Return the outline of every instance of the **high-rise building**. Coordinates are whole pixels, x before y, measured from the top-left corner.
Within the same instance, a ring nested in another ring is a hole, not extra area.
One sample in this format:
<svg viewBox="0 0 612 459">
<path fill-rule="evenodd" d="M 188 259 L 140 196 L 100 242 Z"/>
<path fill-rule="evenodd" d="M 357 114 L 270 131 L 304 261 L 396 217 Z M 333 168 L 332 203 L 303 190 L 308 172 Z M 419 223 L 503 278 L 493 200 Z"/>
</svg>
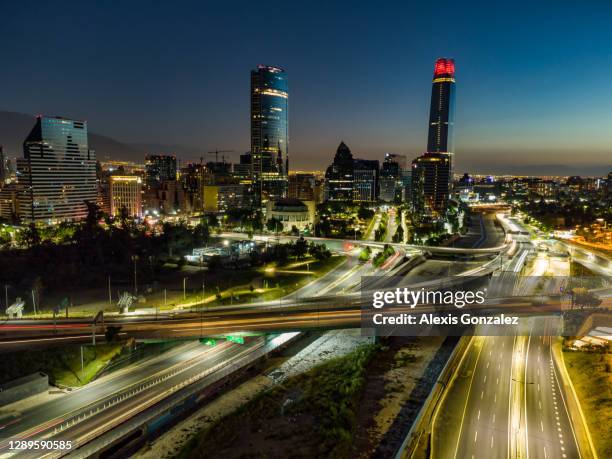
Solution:
<svg viewBox="0 0 612 459">
<path fill-rule="evenodd" d="M 0 188 L 0 218 L 16 223 L 19 219 L 19 200 L 23 193 L 23 186 L 16 182 L 11 182 Z"/>
<path fill-rule="evenodd" d="M 454 74 L 455 68 L 454 59 L 440 58 L 435 62 L 430 110 L 427 152 L 413 161 L 412 166 L 412 198 L 415 216 L 423 220 L 428 219 L 444 219 L 452 186 L 454 117 L 455 81 Z"/>
<path fill-rule="evenodd" d="M 406 157 L 403 155 L 386 153 L 383 162 L 380 175 L 380 199 L 386 202 L 392 202 L 401 198 L 403 184 L 402 179 L 403 172 L 406 168 Z"/>
<path fill-rule="evenodd" d="M 450 180 L 450 156 L 442 153 L 428 153 L 415 159 L 412 164 L 412 199 L 415 218 L 421 220 L 443 218 L 448 203 L 449 193 L 448 184 Z"/>
<path fill-rule="evenodd" d="M 373 203 L 378 200 L 379 192 L 379 160 L 373 160 L 355 159 L 354 162 L 353 183 L 354 193 L 354 198 L 355 202 Z"/>
<path fill-rule="evenodd" d="M 86 202 L 96 203 L 97 197 L 96 168 L 95 153 L 88 148 L 87 122 L 54 117 L 38 116 L 34 127 L 24 142 L 24 157 L 18 160 L 19 181 L 24 190 L 19 199 L 19 212 L 21 219 L 27 222 L 42 222 L 50 224 L 61 221 L 79 220 L 87 216 Z"/>
<path fill-rule="evenodd" d="M 177 163 L 176 156 L 172 155 L 147 155 L 145 159 L 145 179 L 147 187 L 157 188 L 163 181 L 172 181 L 177 179 Z"/>
<path fill-rule="evenodd" d="M 454 150 L 453 137 L 454 131 L 455 81 L 454 76 L 455 68 L 455 64 L 453 59 L 441 58 L 436 60 L 432 85 L 427 152 L 432 153 L 447 153 L 452 154 Z"/>
<path fill-rule="evenodd" d="M 136 176 L 122 176 L 114 175 L 109 177 L 110 210 L 111 215 L 116 217 L 122 215 L 125 211 L 125 215 L 132 218 L 140 218 L 142 215 L 142 201 L 141 197 L 142 189 L 142 181 L 140 177 Z"/>
<path fill-rule="evenodd" d="M 289 175 L 288 186 L 288 198 L 297 199 L 303 201 L 315 201 L 315 192 L 316 178 L 314 174 L 310 173 L 300 173 L 293 173 Z"/>
<path fill-rule="evenodd" d="M 233 164 L 233 174 L 236 179 L 242 184 L 247 185 L 251 185 L 252 181 L 251 171 L 252 165 L 251 156 L 250 152 L 246 152 L 248 153 L 241 154 L 239 159 L 239 163 Z"/>
<path fill-rule="evenodd" d="M 7 173 L 6 160 L 4 154 L 3 147 L 4 146 L 0 145 L 0 188 L 3 186 L 7 179 Z"/>
<path fill-rule="evenodd" d="M 276 67 L 259 65 L 256 70 L 251 70 L 251 172 L 254 192 L 260 204 L 269 199 L 274 200 L 286 196 L 289 161 L 288 145 L 289 141 L 288 108 L 288 93 L 287 76 L 284 70 Z"/>
<path fill-rule="evenodd" d="M 336 153 L 332 164 L 327 168 L 325 176 L 325 199 L 331 201 L 352 202 L 354 198 L 354 189 L 353 185 L 354 179 L 354 162 L 352 153 L 345 143 L 341 141 Z"/>
</svg>

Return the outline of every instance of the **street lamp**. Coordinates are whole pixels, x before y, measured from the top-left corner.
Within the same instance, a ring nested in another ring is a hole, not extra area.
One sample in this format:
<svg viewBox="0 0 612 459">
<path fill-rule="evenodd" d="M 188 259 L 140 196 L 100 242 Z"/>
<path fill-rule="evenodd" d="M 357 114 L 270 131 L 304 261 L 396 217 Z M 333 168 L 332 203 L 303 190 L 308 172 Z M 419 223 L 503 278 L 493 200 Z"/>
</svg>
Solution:
<svg viewBox="0 0 612 459">
<path fill-rule="evenodd" d="M 136 296 L 138 294 L 137 277 L 137 262 L 139 258 L 139 256 L 138 255 L 134 255 L 133 254 L 132 259 L 134 263 L 134 292 Z"/>
</svg>

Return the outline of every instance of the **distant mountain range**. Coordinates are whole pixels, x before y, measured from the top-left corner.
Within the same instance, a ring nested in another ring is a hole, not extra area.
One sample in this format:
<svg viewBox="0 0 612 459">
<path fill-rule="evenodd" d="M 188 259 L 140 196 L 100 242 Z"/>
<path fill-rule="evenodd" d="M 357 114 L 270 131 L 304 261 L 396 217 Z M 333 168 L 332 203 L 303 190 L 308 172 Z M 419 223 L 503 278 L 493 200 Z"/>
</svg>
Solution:
<svg viewBox="0 0 612 459">
<path fill-rule="evenodd" d="M 564 176 L 571 175 L 604 176 L 612 169 L 612 164 L 565 164 L 561 163 L 539 164 L 533 164 L 532 158 L 537 157 L 537 152 L 527 158 L 524 162 L 525 154 L 518 158 L 510 152 L 499 153 L 499 162 L 485 162 L 489 155 L 476 153 L 461 155 L 457 155 L 458 165 L 456 172 L 468 171 L 473 173 L 490 174 L 531 175 L 555 175 Z M 99 160 L 110 159 L 132 161 L 139 163 L 143 163 L 146 154 L 157 154 L 161 153 L 174 154 L 183 162 L 197 161 L 203 153 L 201 149 L 182 145 L 122 142 L 106 136 L 89 131 L 89 142 L 90 148 L 94 149 Z M 34 125 L 35 116 L 12 112 L 0 111 L 0 145 L 4 146 L 5 154 L 7 158 L 22 157 L 23 153 L 22 143 Z M 313 160 L 319 158 L 310 157 L 307 170 L 313 169 Z M 325 164 L 332 160 L 330 155 L 329 159 L 320 157 L 320 163 Z M 211 156 L 205 156 L 204 161 L 211 160 Z M 230 160 L 237 160 L 237 153 Z M 300 168 L 299 164 L 293 166 Z M 508 162 L 509 157 L 513 159 Z"/>
<path fill-rule="evenodd" d="M 146 154 L 151 153 L 172 153 L 184 160 L 195 160 L 202 154 L 195 148 L 178 145 L 171 145 L 136 143 L 125 143 L 106 136 L 89 131 L 89 147 L 96 151 L 96 156 L 100 161 L 108 158 L 142 163 Z M 23 153 L 23 142 L 31 130 L 34 124 L 35 116 L 14 112 L 0 111 L 0 145 L 4 146 L 5 155 L 9 158 L 22 157 Z"/>
</svg>

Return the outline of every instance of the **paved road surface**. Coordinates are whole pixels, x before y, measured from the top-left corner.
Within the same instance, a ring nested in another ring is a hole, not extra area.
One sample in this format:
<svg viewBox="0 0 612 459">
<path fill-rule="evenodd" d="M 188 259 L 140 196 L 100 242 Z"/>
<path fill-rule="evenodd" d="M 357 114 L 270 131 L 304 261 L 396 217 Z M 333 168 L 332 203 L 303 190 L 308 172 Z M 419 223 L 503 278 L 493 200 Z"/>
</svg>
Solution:
<svg viewBox="0 0 612 459">
<path fill-rule="evenodd" d="M 263 339 L 259 338 L 241 345 L 221 341 L 216 347 L 206 346 L 197 342 L 184 345 L 142 363 L 111 374 L 63 397 L 22 412 L 17 422 L 5 427 L 1 432 L 0 453 L 7 439 L 26 439 L 35 440 L 51 433 L 62 423 L 79 415 L 83 416 L 93 409 L 107 405 L 105 409 L 86 419 L 82 419 L 69 428 L 55 434 L 52 438 L 76 441 L 84 435 L 110 423 L 119 416 L 154 400 L 179 383 L 215 366 L 231 360 L 242 353 L 251 351 L 262 344 Z M 150 386 L 136 393 L 129 393 L 136 387 L 147 381 L 153 382 Z M 108 407 L 108 401 L 120 394 L 129 394 L 122 400 Z"/>
</svg>

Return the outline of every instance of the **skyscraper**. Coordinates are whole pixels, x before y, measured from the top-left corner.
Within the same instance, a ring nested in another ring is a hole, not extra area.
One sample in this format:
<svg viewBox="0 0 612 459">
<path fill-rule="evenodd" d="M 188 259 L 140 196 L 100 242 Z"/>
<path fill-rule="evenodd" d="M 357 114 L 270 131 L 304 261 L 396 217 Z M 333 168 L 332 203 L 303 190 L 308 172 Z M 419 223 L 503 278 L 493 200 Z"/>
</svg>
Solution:
<svg viewBox="0 0 612 459">
<path fill-rule="evenodd" d="M 259 65 L 256 70 L 251 70 L 251 170 L 254 193 L 258 196 L 258 200 L 260 204 L 268 200 L 277 199 L 286 195 L 289 163 L 288 145 L 289 141 L 288 126 L 288 93 L 287 78 L 285 70 L 275 67 Z"/>
<path fill-rule="evenodd" d="M 402 183 L 402 176 L 403 172 L 406 168 L 406 156 L 397 154 L 387 153 L 386 152 L 380 174 L 380 200 L 387 202 L 393 202 L 397 199 L 401 199 Z"/>
<path fill-rule="evenodd" d="M 176 156 L 172 155 L 147 155 L 145 159 L 145 177 L 147 186 L 154 188 L 158 187 L 163 181 L 174 181 L 177 177 L 177 165 Z"/>
<path fill-rule="evenodd" d="M 431 98 L 427 152 L 413 161 L 412 166 L 412 198 L 414 215 L 422 220 L 429 219 L 444 219 L 451 190 L 452 182 L 454 119 L 455 80 L 454 76 L 455 68 L 454 59 L 440 58 L 435 63 Z"/>
<path fill-rule="evenodd" d="M 427 219 L 438 219 L 443 218 L 448 203 L 449 191 L 448 185 L 450 181 L 450 155 L 441 153 L 428 153 L 415 159 L 412 164 L 412 199 L 415 218 L 417 220 L 423 221 Z"/>
<path fill-rule="evenodd" d="M 447 153 L 452 154 L 454 150 L 453 137 L 454 131 L 455 82 L 454 75 L 455 67 L 454 60 L 446 58 L 438 58 L 435 64 L 433 80 L 432 85 L 427 152 L 432 153 Z"/>
<path fill-rule="evenodd" d="M 331 201 L 352 202 L 354 197 L 354 162 L 352 153 L 345 143 L 341 141 L 336 153 L 332 164 L 327 168 L 325 176 L 325 199 Z"/>
<path fill-rule="evenodd" d="M 6 180 L 7 176 L 6 160 L 5 159 L 2 145 L 0 145 L 0 188 L 3 186 Z"/>
<path fill-rule="evenodd" d="M 87 122 L 54 117 L 39 116 L 34 127 L 24 142 L 24 158 L 18 160 L 19 181 L 25 190 L 19 200 L 20 216 L 25 222 L 42 222 L 51 224 L 59 221 L 76 220 L 86 217 L 87 211 L 86 202 L 96 203 L 97 194 L 95 153 L 88 148 Z"/>
<path fill-rule="evenodd" d="M 378 200 L 379 192 L 379 160 L 373 160 L 355 159 L 353 176 L 354 200 L 358 202 L 374 203 Z"/>
</svg>

